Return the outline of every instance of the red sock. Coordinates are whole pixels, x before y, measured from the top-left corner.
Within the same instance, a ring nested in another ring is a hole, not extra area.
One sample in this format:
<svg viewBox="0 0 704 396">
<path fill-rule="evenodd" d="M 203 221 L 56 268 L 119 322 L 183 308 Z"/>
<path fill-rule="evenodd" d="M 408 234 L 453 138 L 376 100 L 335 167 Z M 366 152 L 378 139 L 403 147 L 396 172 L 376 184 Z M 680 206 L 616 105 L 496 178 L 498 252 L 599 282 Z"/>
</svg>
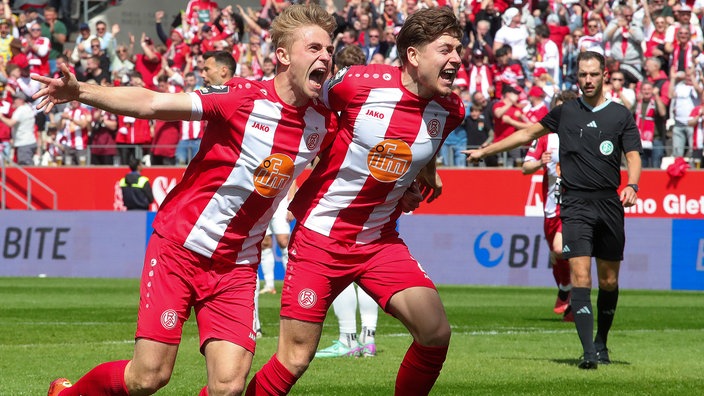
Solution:
<svg viewBox="0 0 704 396">
<path fill-rule="evenodd" d="M 70 387 L 61 392 L 61 396 L 78 396 L 82 395 L 101 396 L 128 396 L 128 392 L 124 380 L 124 375 L 126 366 L 129 360 L 121 360 L 100 364 L 87 373 L 74 384 Z"/>
<path fill-rule="evenodd" d="M 395 388 L 395 395 L 428 395 L 439 375 L 447 354 L 448 346 L 435 347 L 431 346 L 422 346 L 414 340 L 407 352 L 402 362 L 397 376 Z"/>
<path fill-rule="evenodd" d="M 559 285 L 567 286 L 571 284 L 569 262 L 564 259 L 557 259 L 555 264 L 553 266 L 553 274 L 556 281 Z"/>
<path fill-rule="evenodd" d="M 298 379 L 277 359 L 276 355 L 273 355 L 271 359 L 253 376 L 245 392 L 245 396 L 258 396 L 281 395 L 286 395 L 291 389 Z"/>
</svg>

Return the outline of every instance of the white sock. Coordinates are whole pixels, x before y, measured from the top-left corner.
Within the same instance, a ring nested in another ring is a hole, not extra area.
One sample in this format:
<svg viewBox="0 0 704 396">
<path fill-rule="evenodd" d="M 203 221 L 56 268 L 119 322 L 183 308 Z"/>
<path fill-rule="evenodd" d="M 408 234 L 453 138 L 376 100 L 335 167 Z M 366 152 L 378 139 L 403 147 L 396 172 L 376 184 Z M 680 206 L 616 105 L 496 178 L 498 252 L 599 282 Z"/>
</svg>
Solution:
<svg viewBox="0 0 704 396">
<path fill-rule="evenodd" d="M 352 345 L 347 344 L 348 334 L 355 334 L 355 343 L 356 341 L 356 319 L 357 299 L 353 284 L 351 284 L 339 294 L 333 302 L 333 309 L 337 318 L 339 323 L 340 341 L 351 347 Z"/>
<path fill-rule="evenodd" d="M 274 289 L 274 269 L 275 263 L 273 249 L 271 248 L 262 249 L 261 258 L 261 264 L 262 271 L 264 278 L 264 288 L 269 289 Z"/>
<path fill-rule="evenodd" d="M 286 270 L 289 259 L 289 257 L 288 248 L 286 247 L 282 248 L 280 248 L 281 256 L 281 260 L 284 270 Z"/>
<path fill-rule="evenodd" d="M 378 318 L 378 305 L 363 289 L 358 287 L 357 290 L 362 327 L 362 332 L 359 338 L 359 342 L 362 344 L 370 343 L 374 343 L 375 332 Z"/>
<path fill-rule="evenodd" d="M 258 303 L 259 289 L 260 291 L 259 278 L 257 273 L 256 288 L 255 286 L 254 301 L 254 312 L 253 329 L 256 334 L 256 331 L 261 329 L 261 324 L 259 318 L 258 307 L 259 307 Z"/>
</svg>

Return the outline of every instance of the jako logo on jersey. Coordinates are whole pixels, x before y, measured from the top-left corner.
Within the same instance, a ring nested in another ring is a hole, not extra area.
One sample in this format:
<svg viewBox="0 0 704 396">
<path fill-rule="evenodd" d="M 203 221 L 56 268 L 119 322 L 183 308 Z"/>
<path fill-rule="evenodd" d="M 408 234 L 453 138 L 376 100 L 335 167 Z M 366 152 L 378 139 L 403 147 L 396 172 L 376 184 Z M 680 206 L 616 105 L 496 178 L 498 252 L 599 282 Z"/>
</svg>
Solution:
<svg viewBox="0 0 704 396">
<path fill-rule="evenodd" d="M 432 137 L 436 137 L 439 135 L 440 131 L 440 121 L 437 119 L 431 119 L 428 123 L 428 134 Z"/>
<path fill-rule="evenodd" d="M 313 307 L 317 301 L 317 296 L 315 292 L 311 289 L 306 288 L 301 291 L 298 296 L 298 301 L 300 306 L 306 309 Z"/>
<path fill-rule="evenodd" d="M 265 132 L 269 132 L 270 130 L 269 126 L 257 122 L 253 122 L 252 127 L 252 128 L 260 130 Z"/>
<path fill-rule="evenodd" d="M 255 190 L 261 195 L 268 198 L 272 198 L 276 196 L 288 186 L 290 181 L 293 177 L 295 168 L 293 160 L 286 155 L 278 153 L 269 156 L 258 166 L 254 173 L 254 178 L 253 178 Z"/>
<path fill-rule="evenodd" d="M 312 133 L 306 140 L 306 147 L 310 150 L 312 150 L 317 147 L 320 139 L 320 135 L 317 133 Z"/>
<path fill-rule="evenodd" d="M 483 266 L 489 268 L 497 266 L 503 258 L 504 254 L 500 249 L 503 244 L 503 238 L 501 234 L 497 233 L 491 234 L 488 239 L 488 246 L 484 239 L 485 235 L 490 231 L 484 231 L 475 239 L 474 246 L 474 255 L 478 262 Z"/>
<path fill-rule="evenodd" d="M 372 176 L 377 180 L 381 182 L 394 182 L 404 175 L 408 170 L 412 162 L 412 152 L 408 144 L 401 140 L 395 139 L 387 139 L 373 146 L 368 155 L 368 168 Z"/>
<path fill-rule="evenodd" d="M 384 114 L 380 112 L 375 111 L 370 109 L 368 109 L 366 115 L 369 116 L 380 119 L 384 119 Z"/>
<path fill-rule="evenodd" d="M 172 309 L 168 309 L 162 313 L 160 321 L 162 325 L 165 329 L 170 330 L 175 328 L 178 322 L 178 317 L 176 311 Z"/>
</svg>

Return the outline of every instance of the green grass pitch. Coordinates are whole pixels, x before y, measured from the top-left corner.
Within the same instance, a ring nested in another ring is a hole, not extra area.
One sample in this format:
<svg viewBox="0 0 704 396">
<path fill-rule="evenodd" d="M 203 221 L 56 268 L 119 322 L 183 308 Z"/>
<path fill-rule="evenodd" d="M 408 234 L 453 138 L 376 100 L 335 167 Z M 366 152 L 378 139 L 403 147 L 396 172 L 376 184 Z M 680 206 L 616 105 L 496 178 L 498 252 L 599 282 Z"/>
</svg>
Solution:
<svg viewBox="0 0 704 396">
<path fill-rule="evenodd" d="M 449 355 L 432 395 L 703 395 L 704 388 L 704 293 L 659 291 L 622 290 L 616 318 L 609 340 L 613 364 L 593 371 L 581 371 L 576 368 L 581 349 L 573 324 L 562 322 L 552 311 L 556 291 L 546 288 L 439 286 L 453 331 Z M 138 300 L 138 279 L 0 278 L 0 395 L 45 395 L 50 380 L 63 376 L 75 381 L 88 370 L 104 361 L 131 358 Z M 378 356 L 371 358 L 316 359 L 292 391 L 292 395 L 391 395 L 398 366 L 411 340 L 398 321 L 380 312 L 377 336 Z M 186 325 L 173 377 L 159 395 L 196 395 L 205 382 L 204 360 L 199 353 L 195 322 L 193 317 Z M 259 341 L 251 375 L 274 353 L 277 341 L 279 295 L 265 295 L 260 298 L 264 337 Z M 331 309 L 320 345 L 324 348 L 337 337 L 337 323 Z"/>
</svg>

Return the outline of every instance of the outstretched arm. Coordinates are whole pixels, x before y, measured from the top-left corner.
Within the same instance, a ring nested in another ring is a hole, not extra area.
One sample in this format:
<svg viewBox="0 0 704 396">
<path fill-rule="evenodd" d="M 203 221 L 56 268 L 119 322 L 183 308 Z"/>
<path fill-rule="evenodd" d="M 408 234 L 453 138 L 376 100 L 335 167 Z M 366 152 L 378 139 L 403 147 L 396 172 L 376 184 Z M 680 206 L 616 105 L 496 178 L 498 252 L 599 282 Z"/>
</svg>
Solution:
<svg viewBox="0 0 704 396">
<path fill-rule="evenodd" d="M 539 123 L 535 123 L 527 128 L 521 129 L 515 132 L 506 138 L 496 143 L 494 143 L 486 147 L 474 150 L 461 151 L 468 156 L 466 161 L 477 162 L 487 156 L 510 150 L 511 149 L 527 144 L 533 140 L 550 132 Z"/>
<path fill-rule="evenodd" d="M 138 87 L 108 87 L 78 82 L 66 65 L 61 64 L 62 78 L 51 78 L 35 74 L 31 78 L 45 85 L 33 96 L 33 100 L 41 98 L 37 108 L 49 112 L 55 105 L 69 102 L 73 100 L 116 114 L 131 116 L 136 118 L 170 120 L 190 120 L 192 110 L 191 99 L 188 94 L 181 93 L 177 94 L 161 93 Z"/>
</svg>

